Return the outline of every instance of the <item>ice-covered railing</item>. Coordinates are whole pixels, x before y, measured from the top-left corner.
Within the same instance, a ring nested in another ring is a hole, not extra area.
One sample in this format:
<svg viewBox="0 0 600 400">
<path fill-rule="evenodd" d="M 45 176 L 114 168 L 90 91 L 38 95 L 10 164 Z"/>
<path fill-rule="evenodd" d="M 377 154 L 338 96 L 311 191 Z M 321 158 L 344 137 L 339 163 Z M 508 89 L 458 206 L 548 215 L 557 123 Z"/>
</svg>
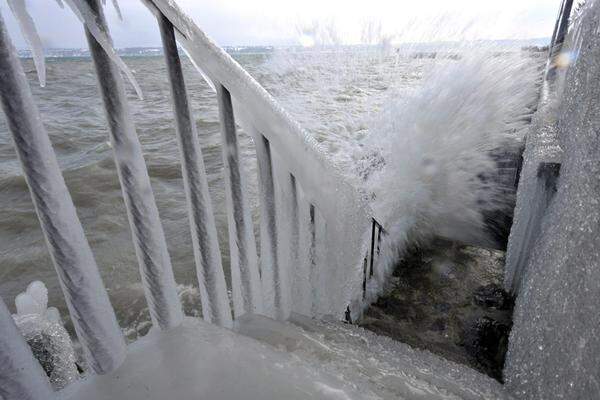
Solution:
<svg viewBox="0 0 600 400">
<path fill-rule="evenodd" d="M 224 327 L 232 327 L 234 319 L 246 313 L 256 313 L 284 320 L 294 311 L 302 315 L 351 320 L 361 312 L 383 228 L 372 219 L 363 194 L 349 184 L 312 137 L 306 134 L 259 84 L 224 51 L 210 40 L 171 0 L 142 0 L 156 16 L 163 43 L 180 151 L 198 281 L 204 319 Z M 75 329 L 89 367 L 99 375 L 114 371 L 125 358 L 125 343 L 96 264 L 60 170 L 51 144 L 33 100 L 25 74 L 0 16 L 0 81 L 2 105 L 45 238 L 62 287 Z M 153 325 L 164 330 L 181 325 L 183 315 L 176 291 L 171 262 L 142 151 L 126 97 L 122 71 L 142 97 L 133 75 L 114 50 L 99 0 L 64 0 L 84 25 L 106 112 L 109 132 L 146 297 Z M 177 43 L 181 45 L 199 70 L 216 91 L 221 125 L 231 258 L 231 286 L 233 311 L 230 306 L 202 155 L 185 85 Z M 38 368 L 30 368 L 31 358 L 3 303 L 0 314 L 3 333 L 0 337 L 0 394 L 6 399 L 46 399 L 47 386 L 38 375 Z M 260 260 L 257 251 L 238 145 L 238 124 L 254 138 L 259 169 L 260 233 Z M 15 14 L 28 34 L 38 37 L 22 0 L 11 0 L 16 6 Z M 44 65 L 37 50 L 34 55 L 41 83 Z"/>
</svg>

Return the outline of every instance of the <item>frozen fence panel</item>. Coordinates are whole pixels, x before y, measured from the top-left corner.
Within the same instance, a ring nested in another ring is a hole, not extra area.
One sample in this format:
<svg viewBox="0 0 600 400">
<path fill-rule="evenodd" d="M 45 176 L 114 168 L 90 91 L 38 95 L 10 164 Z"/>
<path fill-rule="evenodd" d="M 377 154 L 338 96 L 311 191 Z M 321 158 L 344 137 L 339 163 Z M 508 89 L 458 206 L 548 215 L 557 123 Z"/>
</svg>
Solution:
<svg viewBox="0 0 600 400">
<path fill-rule="evenodd" d="M 263 313 L 262 293 L 260 287 L 260 280 L 252 218 L 245 189 L 245 184 L 240 157 L 232 101 L 230 93 L 223 85 L 217 85 L 217 92 L 222 138 L 223 160 L 225 168 L 225 180 L 231 261 L 232 287 L 234 307 L 236 317 L 248 312 Z"/>
<path fill-rule="evenodd" d="M 125 344 L 90 248 L 85 236 L 60 170 L 48 136 L 41 122 L 40 116 L 34 102 L 23 70 L 8 36 L 2 19 L 0 19 L 0 92 L 3 108 L 43 232 L 67 302 L 74 326 L 90 366 L 96 373 L 109 373 L 120 365 L 125 355 Z"/>
<path fill-rule="evenodd" d="M 90 31 L 86 27 L 86 34 L 93 59 L 105 107 L 113 150 L 133 238 L 134 245 L 139 264 L 146 297 L 153 323 L 163 329 L 168 329 L 179 325 L 184 317 L 177 293 L 169 254 L 141 148 L 135 129 L 126 96 L 123 80 L 116 64 Z M 98 0 L 85 0 L 96 15 L 96 20 L 105 32 L 109 32 Z"/>
<path fill-rule="evenodd" d="M 157 16 L 160 28 L 169 77 L 179 146 L 182 159 L 182 171 L 187 201 L 193 247 L 204 319 L 228 326 L 231 322 L 231 313 L 221 258 L 215 222 L 202 155 L 195 123 L 192 117 L 182 69 L 172 24 L 159 12 Z"/>
<path fill-rule="evenodd" d="M 30 349 L 15 324 L 10 313 L 2 299 L 0 299 L 0 398 L 7 400 L 50 400 L 54 397 L 54 393 L 40 364 L 33 356 Z"/>
</svg>

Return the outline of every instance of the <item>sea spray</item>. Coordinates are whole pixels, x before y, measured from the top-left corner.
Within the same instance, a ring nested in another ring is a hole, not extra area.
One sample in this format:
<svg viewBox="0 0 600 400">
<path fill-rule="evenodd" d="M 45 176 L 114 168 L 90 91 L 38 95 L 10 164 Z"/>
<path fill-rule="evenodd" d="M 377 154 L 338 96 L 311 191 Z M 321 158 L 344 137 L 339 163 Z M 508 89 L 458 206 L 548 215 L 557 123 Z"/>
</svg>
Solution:
<svg viewBox="0 0 600 400">
<path fill-rule="evenodd" d="M 407 247 L 440 236 L 485 246 L 493 244 L 493 239 L 486 231 L 484 216 L 487 209 L 509 209 L 514 192 L 506 188 L 504 183 L 488 179 L 498 167 L 491 154 L 498 149 L 517 147 L 522 142 L 531 112 L 530 105 L 535 102 L 539 77 L 539 63 L 532 54 L 524 51 L 500 52 L 487 48 L 466 49 L 463 45 L 458 53 L 435 54 L 438 59 L 423 78 L 420 86 L 411 91 L 393 94 L 370 128 L 370 134 L 363 142 L 362 161 L 358 167 L 371 198 L 375 215 L 387 229 L 383 261 L 377 280 L 381 284 Z"/>
</svg>

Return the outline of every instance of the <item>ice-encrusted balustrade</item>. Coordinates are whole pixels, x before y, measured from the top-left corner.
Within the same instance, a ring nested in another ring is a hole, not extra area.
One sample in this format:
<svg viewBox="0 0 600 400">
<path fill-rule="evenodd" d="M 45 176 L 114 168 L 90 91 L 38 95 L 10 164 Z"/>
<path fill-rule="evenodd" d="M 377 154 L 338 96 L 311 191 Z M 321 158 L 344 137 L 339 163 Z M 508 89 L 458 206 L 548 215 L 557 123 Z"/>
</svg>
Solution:
<svg viewBox="0 0 600 400">
<path fill-rule="evenodd" d="M 142 0 L 156 17 L 164 48 L 189 215 L 189 219 L 204 320 L 231 329 L 236 318 L 248 313 L 261 314 L 284 321 L 294 312 L 313 317 L 328 315 L 338 320 L 355 318 L 364 308 L 366 281 L 372 276 L 363 268 L 368 262 L 373 269 L 374 249 L 370 211 L 362 193 L 349 184 L 312 137 L 302 130 L 262 87 L 225 52 L 211 41 L 172 1 Z M 58 273 L 76 331 L 90 367 L 98 374 L 112 373 L 125 358 L 125 344 L 96 265 L 33 99 L 21 65 L 2 22 L 0 22 L 0 66 L 3 107 L 52 257 Z M 141 278 L 153 325 L 165 331 L 177 328 L 184 320 L 162 227 L 124 87 L 123 71 L 141 98 L 142 94 L 133 74 L 114 50 L 100 0 L 64 0 L 84 26 L 106 113 L 108 129 L 140 270 Z M 231 288 L 233 308 L 230 306 L 206 175 L 194 120 L 189 103 L 176 39 L 216 93 L 221 125 L 231 256 Z M 257 250 L 243 168 L 237 143 L 240 127 L 251 135 L 256 145 L 259 176 L 260 226 L 260 259 Z M 37 33 L 23 1 L 11 0 L 13 12 L 32 42 L 40 83 L 44 85 L 45 67 Z"/>
<path fill-rule="evenodd" d="M 0 83 L 2 104 L 14 142 L 86 361 L 96 375 L 57 396 L 62 399 L 171 398 L 298 398 L 352 399 L 357 398 L 425 398 L 510 399 L 510 395 L 496 382 L 467 369 L 402 346 L 378 344 L 379 339 L 347 325 L 312 321 L 305 316 L 353 320 L 380 289 L 385 278 L 377 263 L 383 228 L 373 217 L 362 193 L 348 183 L 319 147 L 251 76 L 186 17 L 172 0 L 141 0 L 157 18 L 165 53 L 187 202 L 204 322 L 183 317 L 161 223 L 124 90 L 123 71 L 141 98 L 142 94 L 133 75 L 114 50 L 99 0 L 64 0 L 83 23 L 97 73 L 118 172 L 154 330 L 127 349 L 111 306 L 20 64 L 0 15 Z M 186 90 L 177 41 L 216 93 L 221 125 L 230 244 L 233 310 L 230 306 L 200 145 Z M 528 203 L 531 220 L 517 225 L 511 234 L 513 249 L 509 248 L 507 284 L 515 288 L 523 280 L 536 282 L 529 272 L 541 268 L 529 258 L 529 249 L 543 232 L 543 218 L 556 190 L 559 163 L 545 156 L 537 166 L 528 161 L 523 170 L 532 177 L 520 193 L 534 193 L 536 201 Z M 7 400 L 46 400 L 56 397 L 0 299 L 0 396 Z M 542 374 L 548 390 L 537 385 L 540 368 L 547 360 L 524 342 L 535 340 L 566 355 L 573 348 L 567 340 L 555 340 L 552 334 L 540 335 L 528 320 L 527 305 L 520 301 L 508 362 L 508 383 L 515 393 L 530 398 L 561 390 L 553 374 Z M 258 258 L 237 138 L 240 126 L 255 140 L 259 173 L 260 229 L 260 254 Z M 568 31 L 572 0 L 564 0 L 553 36 L 547 79 L 551 81 L 556 58 Z M 36 32 L 21 0 L 10 0 L 13 11 L 31 40 L 41 85 L 45 74 Z M 579 364 L 575 372 L 560 369 L 561 377 L 587 377 Z M 597 350 L 597 340 L 582 338 L 578 347 Z M 589 324 L 568 320 L 569 326 L 581 326 L 581 331 L 592 332 Z M 533 304 L 541 303 L 540 294 L 526 290 L 522 296 L 533 297 Z M 592 365 L 598 352 L 590 351 L 581 364 Z M 597 19 L 587 23 L 586 32 L 597 32 Z M 587 266 L 594 265 L 588 251 L 581 260 Z M 555 111 L 541 106 L 538 118 Z M 549 319 L 561 323 L 559 316 L 545 310 Z M 539 365 L 535 371 L 528 370 L 528 359 Z M 585 201 L 595 219 L 595 203 Z M 566 389 L 565 394 L 582 394 L 580 389 Z M 596 45 L 581 54 L 596 55 Z M 514 245 L 516 238 L 525 238 L 521 247 Z M 579 281 L 571 276 L 570 285 L 576 288 Z M 572 149 L 584 147 L 570 139 Z M 585 388 L 598 381 L 587 379 Z M 578 74 L 589 78 L 580 67 Z M 598 7 L 593 0 L 587 6 Z"/>
</svg>

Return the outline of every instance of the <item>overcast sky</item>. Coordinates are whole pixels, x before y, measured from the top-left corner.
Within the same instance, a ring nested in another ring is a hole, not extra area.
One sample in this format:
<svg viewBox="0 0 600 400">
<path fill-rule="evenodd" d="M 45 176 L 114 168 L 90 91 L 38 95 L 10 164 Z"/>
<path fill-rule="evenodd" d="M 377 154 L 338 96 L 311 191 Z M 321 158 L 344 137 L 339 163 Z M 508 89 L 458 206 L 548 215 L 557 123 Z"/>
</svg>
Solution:
<svg viewBox="0 0 600 400">
<path fill-rule="evenodd" d="M 273 45 L 310 43 L 317 36 L 316 42 L 332 40 L 344 43 L 358 43 L 374 37 L 387 37 L 393 42 L 468 39 L 519 39 L 547 37 L 551 36 L 560 1 L 554 0 L 326 0 L 177 0 L 181 7 L 191 16 L 199 26 L 221 45 Z M 80 24 L 68 9 L 61 10 L 54 0 L 26 0 L 46 47 L 84 47 L 85 43 Z M 124 21 L 119 21 L 108 0 L 107 13 L 116 47 L 159 46 L 160 40 L 156 24 L 152 16 L 139 0 L 120 0 Z M 25 47 L 24 42 L 5 0 L 0 0 L 0 10 L 17 47 Z"/>
</svg>

